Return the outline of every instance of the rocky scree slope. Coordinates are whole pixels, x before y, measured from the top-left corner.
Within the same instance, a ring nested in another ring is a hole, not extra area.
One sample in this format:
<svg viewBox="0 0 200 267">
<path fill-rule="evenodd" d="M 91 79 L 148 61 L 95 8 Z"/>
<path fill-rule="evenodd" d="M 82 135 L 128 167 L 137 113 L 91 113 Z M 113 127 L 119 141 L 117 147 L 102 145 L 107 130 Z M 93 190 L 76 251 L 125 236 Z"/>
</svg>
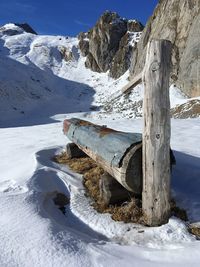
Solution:
<svg viewBox="0 0 200 267">
<path fill-rule="evenodd" d="M 130 71 L 130 78 L 141 72 L 144 66 L 147 46 L 148 42 L 152 39 L 166 39 L 171 41 L 174 46 L 172 59 L 173 67 L 171 75 L 171 83 L 175 83 L 187 96 L 191 97 L 200 96 L 200 0 L 175 0 L 171 1 L 165 0 L 160 0 L 153 14 L 148 21 L 139 41 L 132 54 L 132 61 Z"/>
<path fill-rule="evenodd" d="M 85 63 L 86 67 L 96 72 L 105 72 L 109 71 L 110 76 L 114 78 L 118 78 L 122 75 L 129 69 L 130 65 L 130 60 L 132 51 L 136 44 L 139 40 L 141 33 L 144 27 L 141 23 L 135 20 L 127 20 L 120 17 L 117 13 L 106 11 L 100 18 L 97 22 L 95 26 L 88 32 L 79 34 L 79 47 L 83 56 L 86 56 L 86 61 Z"/>
</svg>

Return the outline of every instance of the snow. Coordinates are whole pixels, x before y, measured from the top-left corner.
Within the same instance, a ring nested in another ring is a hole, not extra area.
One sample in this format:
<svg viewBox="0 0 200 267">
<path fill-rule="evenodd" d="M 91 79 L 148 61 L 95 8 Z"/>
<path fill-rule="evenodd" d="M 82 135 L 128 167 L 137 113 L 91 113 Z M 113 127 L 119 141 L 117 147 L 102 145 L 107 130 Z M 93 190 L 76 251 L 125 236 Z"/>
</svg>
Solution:
<svg viewBox="0 0 200 267">
<path fill-rule="evenodd" d="M 171 84 L 170 91 L 170 100 L 171 108 L 176 107 L 174 106 L 179 105 L 187 102 L 188 101 L 188 97 L 186 95 L 185 96 L 183 92 L 173 84 L 172 86 Z"/>
<path fill-rule="evenodd" d="M 169 223 L 160 227 L 150 228 L 135 224 L 126 224 L 122 222 L 114 222 L 108 214 L 99 214 L 92 208 L 90 199 L 85 196 L 85 191 L 82 182 L 82 176 L 71 172 L 66 166 L 58 165 L 52 161 L 52 157 L 63 150 L 68 141 L 62 132 L 62 122 L 65 118 L 76 117 L 87 119 L 99 124 L 124 131 L 142 131 L 142 119 L 130 119 L 119 117 L 116 121 L 116 114 L 103 117 L 99 112 L 91 112 L 90 107 L 94 105 L 102 105 L 107 100 L 120 95 L 120 88 L 127 83 L 128 72 L 117 80 L 110 79 L 107 73 L 102 74 L 94 73 L 84 67 L 84 58 L 81 57 L 77 48 L 77 39 L 57 36 L 38 36 L 21 32 L 11 36 L 3 34 L 0 40 L 0 138 L 1 142 L 0 159 L 0 265 L 4 267 L 28 266 L 116 266 L 184 266 L 198 266 L 200 259 L 200 243 L 193 236 L 188 233 L 186 224 L 175 217 L 170 218 Z M 200 149 L 198 145 L 200 126 L 200 118 L 197 119 L 172 120 L 172 134 L 171 145 L 175 153 L 177 164 L 173 170 L 172 181 L 172 193 L 180 207 L 186 208 L 191 222 L 200 222 L 200 200 L 199 196 L 200 180 Z M 65 216 L 53 203 L 56 192 L 61 192 L 70 197 L 70 203 L 67 207 Z M 171 104 L 175 105 L 187 100 L 174 86 L 171 90 Z M 67 62 L 63 59 L 58 51 L 61 46 L 67 47 L 73 53 L 73 59 Z M 131 96 L 131 101 L 142 99 L 142 89 L 141 84 Z M 15 27 L 9 24 L 4 27 L 11 30 Z"/>
<path fill-rule="evenodd" d="M 66 140 L 62 133 L 62 122 L 49 124 L 33 126 L 1 129 L 0 133 L 1 139 L 1 164 L 0 203 L 1 217 L 0 222 L 1 232 L 0 237 L 4 246 L 0 246 L 0 253 L 2 266 L 29 266 L 34 262 L 35 266 L 54 266 L 54 264 L 61 266 L 82 266 L 105 266 L 109 264 L 113 266 L 119 266 L 120 262 L 128 266 L 154 266 L 160 262 L 163 266 L 186 264 L 199 262 L 199 242 L 189 235 L 184 224 L 175 218 L 171 218 L 169 224 L 156 228 L 147 228 L 139 225 L 118 223 L 112 221 L 109 215 L 101 215 L 92 209 L 89 199 L 85 197 L 80 175 L 73 174 L 65 167 L 60 167 L 51 161 L 52 156 L 64 147 Z M 176 155 L 180 161 L 175 169 L 174 193 L 178 200 L 184 200 L 193 220 L 199 220 L 200 202 L 198 191 L 200 185 L 198 164 L 199 160 L 200 150 L 196 145 L 200 128 L 200 120 L 172 120 L 172 148 L 176 150 Z M 106 124 L 114 128 L 127 131 L 142 129 L 142 120 L 127 120 L 115 121 L 111 120 L 95 121 L 102 124 Z M 52 196 L 55 191 L 62 192 L 70 196 L 71 202 L 65 216 L 53 205 Z M 191 161 L 183 169 L 181 174 L 187 173 L 184 177 L 180 177 L 179 172 L 185 163 L 185 159 L 195 157 L 197 162 Z M 187 190 L 191 179 L 193 180 L 192 191 Z M 187 187 L 183 188 L 177 186 L 182 180 Z M 194 171 L 188 176 L 187 169 Z M 144 234 L 138 231 L 144 229 Z M 80 114 L 73 114 L 70 116 L 77 116 Z"/>
<path fill-rule="evenodd" d="M 136 44 L 139 40 L 141 36 L 142 32 L 132 32 L 128 31 L 129 35 L 129 45 L 133 47 L 135 47 Z"/>
</svg>

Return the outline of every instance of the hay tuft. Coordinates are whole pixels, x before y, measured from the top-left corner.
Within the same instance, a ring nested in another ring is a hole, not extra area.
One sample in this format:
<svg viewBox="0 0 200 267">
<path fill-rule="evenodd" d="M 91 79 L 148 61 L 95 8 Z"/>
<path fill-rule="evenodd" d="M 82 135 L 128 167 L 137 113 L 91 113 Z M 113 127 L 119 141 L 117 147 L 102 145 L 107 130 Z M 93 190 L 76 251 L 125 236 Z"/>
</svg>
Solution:
<svg viewBox="0 0 200 267">
<path fill-rule="evenodd" d="M 200 240 L 200 224 L 199 223 L 197 224 L 193 223 L 195 224 L 190 224 L 189 227 L 189 232 L 194 235 L 195 235 L 198 240 Z"/>
<path fill-rule="evenodd" d="M 130 222 L 134 223 L 145 224 L 146 219 L 142 211 L 142 203 L 141 199 L 130 196 L 130 200 L 119 205 L 106 205 L 102 200 L 99 187 L 100 179 L 104 172 L 104 170 L 95 163 L 95 161 L 88 157 L 77 158 L 69 159 L 65 153 L 60 154 L 62 155 L 57 155 L 52 159 L 56 162 L 62 164 L 67 164 L 73 171 L 83 175 L 83 183 L 86 189 L 87 196 L 91 197 L 93 201 L 93 206 L 98 212 L 103 213 L 110 213 L 113 220 L 118 221 L 123 221 L 126 223 L 130 223 Z M 175 200 L 172 199 L 171 204 L 171 214 L 183 220 L 187 221 L 187 214 L 185 210 L 177 207 Z"/>
</svg>

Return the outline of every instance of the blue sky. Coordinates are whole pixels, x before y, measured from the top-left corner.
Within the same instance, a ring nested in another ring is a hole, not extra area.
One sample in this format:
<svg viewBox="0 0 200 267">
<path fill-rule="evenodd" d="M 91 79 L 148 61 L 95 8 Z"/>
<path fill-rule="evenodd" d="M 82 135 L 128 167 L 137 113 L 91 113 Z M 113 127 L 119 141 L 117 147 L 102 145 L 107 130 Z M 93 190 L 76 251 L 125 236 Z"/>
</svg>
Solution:
<svg viewBox="0 0 200 267">
<path fill-rule="evenodd" d="M 0 25 L 10 22 L 15 22 L 19 23 L 26 22 L 30 24 L 37 33 L 44 34 L 69 35 L 74 36 L 82 31 L 86 31 L 92 27 L 100 16 L 105 10 L 109 10 L 117 12 L 121 16 L 130 19 L 139 19 L 144 25 L 148 18 L 152 13 L 158 1 L 159 0 L 141 0 L 137 1 L 131 0 L 0 0 Z"/>
</svg>

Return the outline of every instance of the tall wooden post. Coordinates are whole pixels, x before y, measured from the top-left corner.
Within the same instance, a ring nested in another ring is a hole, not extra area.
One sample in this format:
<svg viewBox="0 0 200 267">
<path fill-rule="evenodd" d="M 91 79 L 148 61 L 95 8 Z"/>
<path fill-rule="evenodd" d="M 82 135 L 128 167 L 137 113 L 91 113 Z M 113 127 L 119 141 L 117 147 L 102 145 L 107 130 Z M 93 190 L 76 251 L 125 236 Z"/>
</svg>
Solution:
<svg viewBox="0 0 200 267">
<path fill-rule="evenodd" d="M 144 119 L 143 142 L 143 185 L 142 202 L 143 210 L 146 220 L 147 225 L 152 226 L 157 226 L 168 222 L 170 211 L 170 133 L 171 129 L 170 124 L 170 112 L 169 89 L 169 80 L 171 61 L 171 52 L 172 46 L 170 42 L 166 40 L 152 40 L 148 45 L 146 60 L 143 76 L 144 90 L 144 102 L 143 107 Z"/>
</svg>

